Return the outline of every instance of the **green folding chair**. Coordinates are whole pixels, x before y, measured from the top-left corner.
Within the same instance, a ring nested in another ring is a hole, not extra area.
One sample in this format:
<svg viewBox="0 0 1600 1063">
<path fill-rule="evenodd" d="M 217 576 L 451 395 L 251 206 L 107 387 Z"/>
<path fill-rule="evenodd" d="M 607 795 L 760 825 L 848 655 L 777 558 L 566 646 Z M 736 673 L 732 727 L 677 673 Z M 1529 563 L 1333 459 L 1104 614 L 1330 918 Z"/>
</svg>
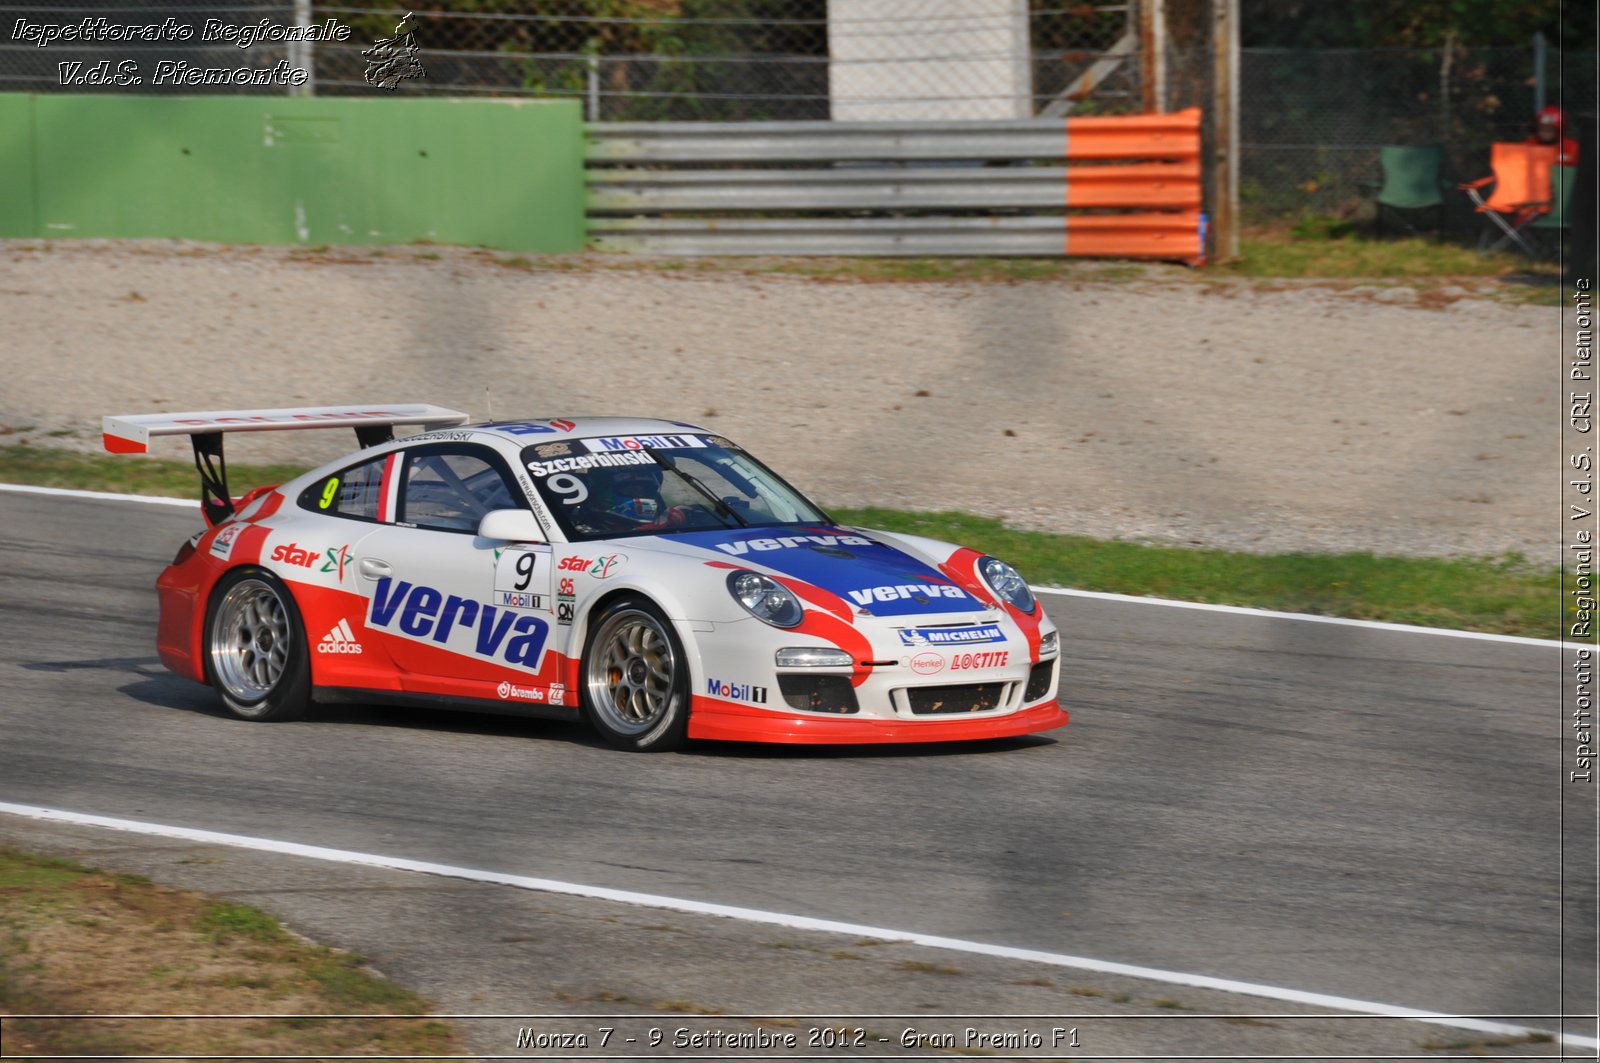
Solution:
<svg viewBox="0 0 1600 1063">
<path fill-rule="evenodd" d="M 1549 212 L 1540 215 L 1529 224 L 1528 228 L 1537 234 L 1539 247 L 1553 258 L 1559 251 L 1561 242 L 1571 228 L 1570 213 L 1573 188 L 1576 181 L 1576 167 L 1569 165 L 1552 165 L 1550 169 L 1551 197 L 1551 208 Z"/>
<path fill-rule="evenodd" d="M 1378 226 L 1382 230 L 1386 218 L 1395 219 L 1407 232 L 1418 233 L 1418 223 L 1431 216 L 1433 227 L 1437 228 L 1444 202 L 1441 175 L 1444 157 L 1443 149 L 1440 145 L 1418 146 L 1387 145 L 1380 148 L 1379 160 L 1383 175 L 1383 182 L 1375 197 Z"/>
</svg>

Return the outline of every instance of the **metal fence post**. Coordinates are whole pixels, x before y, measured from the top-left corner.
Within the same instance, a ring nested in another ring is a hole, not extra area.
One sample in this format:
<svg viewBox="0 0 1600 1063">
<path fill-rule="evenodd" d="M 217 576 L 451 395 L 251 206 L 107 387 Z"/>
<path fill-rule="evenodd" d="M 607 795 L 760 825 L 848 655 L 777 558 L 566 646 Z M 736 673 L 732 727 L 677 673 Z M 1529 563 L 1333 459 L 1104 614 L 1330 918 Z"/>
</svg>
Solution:
<svg viewBox="0 0 1600 1063">
<path fill-rule="evenodd" d="M 1213 115 L 1214 141 L 1211 147 L 1210 201 L 1210 222 L 1214 243 L 1213 261 L 1224 262 L 1236 258 L 1239 252 L 1238 231 L 1239 115 L 1238 82 L 1238 62 L 1239 0 L 1212 0 L 1213 92 Z"/>
<path fill-rule="evenodd" d="M 314 73 L 314 43 L 308 40 L 287 42 L 287 62 L 291 68 L 301 68 L 307 71 L 308 77 L 304 85 L 290 86 L 289 94 L 293 96 L 311 96 L 315 94 Z M 293 0 L 293 18 L 296 27 L 307 28 L 312 25 L 311 0 Z"/>
<path fill-rule="evenodd" d="M 1535 94 L 1534 110 L 1536 114 L 1546 106 L 1546 84 L 1545 79 L 1546 57 L 1546 39 L 1543 31 L 1537 31 L 1533 37 L 1534 88 Z"/>
</svg>

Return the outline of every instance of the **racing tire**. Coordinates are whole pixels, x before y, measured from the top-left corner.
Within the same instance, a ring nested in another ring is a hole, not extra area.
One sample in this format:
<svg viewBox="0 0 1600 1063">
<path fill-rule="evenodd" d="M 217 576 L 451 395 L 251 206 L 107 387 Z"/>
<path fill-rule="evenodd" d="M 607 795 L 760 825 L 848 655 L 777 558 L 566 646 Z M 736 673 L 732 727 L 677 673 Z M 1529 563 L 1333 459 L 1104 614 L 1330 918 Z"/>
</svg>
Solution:
<svg viewBox="0 0 1600 1063">
<path fill-rule="evenodd" d="M 687 660 L 674 627 L 650 601 L 630 596 L 610 603 L 593 618 L 585 643 L 581 668 L 580 701 L 585 717 L 607 743 L 621 749 L 638 752 L 670 751 L 679 748 L 686 741 L 689 710 Z"/>
<path fill-rule="evenodd" d="M 312 702 L 309 656 L 303 623 L 291 594 L 280 580 L 260 568 L 244 568 L 228 573 L 214 589 L 206 613 L 203 656 L 206 677 L 231 713 L 245 720 L 261 722 L 294 720 L 305 716 Z"/>
</svg>

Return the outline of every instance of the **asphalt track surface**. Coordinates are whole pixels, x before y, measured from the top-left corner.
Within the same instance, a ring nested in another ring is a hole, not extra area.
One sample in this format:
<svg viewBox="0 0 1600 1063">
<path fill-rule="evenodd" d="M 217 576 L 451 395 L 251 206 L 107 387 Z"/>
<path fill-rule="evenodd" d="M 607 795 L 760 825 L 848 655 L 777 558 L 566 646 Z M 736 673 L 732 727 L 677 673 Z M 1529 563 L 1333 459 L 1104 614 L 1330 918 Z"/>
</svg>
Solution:
<svg viewBox="0 0 1600 1063">
<path fill-rule="evenodd" d="M 208 690 L 165 673 L 154 656 L 155 576 L 198 519 L 182 508 L 0 492 L 0 801 L 225 832 L 1064 953 L 1466 1015 L 1534 1016 L 1593 1011 L 1596 895 L 1592 794 L 1563 785 L 1562 653 L 1555 649 L 1053 596 L 1045 602 L 1064 635 L 1063 696 L 1074 722 L 1048 735 L 983 745 L 816 750 L 706 744 L 674 756 L 627 756 L 602 747 L 582 725 L 340 705 L 305 723 L 254 726 L 225 716 Z"/>
</svg>

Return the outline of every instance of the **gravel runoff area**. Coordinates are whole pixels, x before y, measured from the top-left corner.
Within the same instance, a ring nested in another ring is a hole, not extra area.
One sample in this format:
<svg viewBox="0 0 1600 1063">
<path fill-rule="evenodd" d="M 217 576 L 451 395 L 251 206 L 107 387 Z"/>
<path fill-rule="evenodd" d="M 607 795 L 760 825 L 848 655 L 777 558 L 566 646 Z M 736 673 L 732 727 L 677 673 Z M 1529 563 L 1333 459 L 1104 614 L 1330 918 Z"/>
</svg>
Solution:
<svg viewBox="0 0 1600 1063">
<path fill-rule="evenodd" d="M 426 400 L 486 417 L 636 414 L 698 422 L 734 437 L 824 504 L 964 511 L 1002 518 L 1013 526 L 1148 542 L 1203 545 L 1255 552 L 1360 550 L 1411 555 L 1493 554 L 1514 550 L 1554 562 L 1560 524 L 1561 311 L 1490 298 L 1499 281 L 1440 287 L 1247 283 L 1174 267 L 1086 268 L 1059 279 L 1021 282 L 872 282 L 695 268 L 693 264 L 588 255 L 533 260 L 480 250 L 427 247 L 292 249 L 148 241 L 0 241 L 0 368 L 7 382 L 0 413 L 4 441 L 97 448 L 102 414 Z M 277 433 L 230 440 L 231 460 L 326 460 L 347 446 L 346 434 Z M 155 453 L 186 461 L 189 448 L 173 439 Z"/>
</svg>

